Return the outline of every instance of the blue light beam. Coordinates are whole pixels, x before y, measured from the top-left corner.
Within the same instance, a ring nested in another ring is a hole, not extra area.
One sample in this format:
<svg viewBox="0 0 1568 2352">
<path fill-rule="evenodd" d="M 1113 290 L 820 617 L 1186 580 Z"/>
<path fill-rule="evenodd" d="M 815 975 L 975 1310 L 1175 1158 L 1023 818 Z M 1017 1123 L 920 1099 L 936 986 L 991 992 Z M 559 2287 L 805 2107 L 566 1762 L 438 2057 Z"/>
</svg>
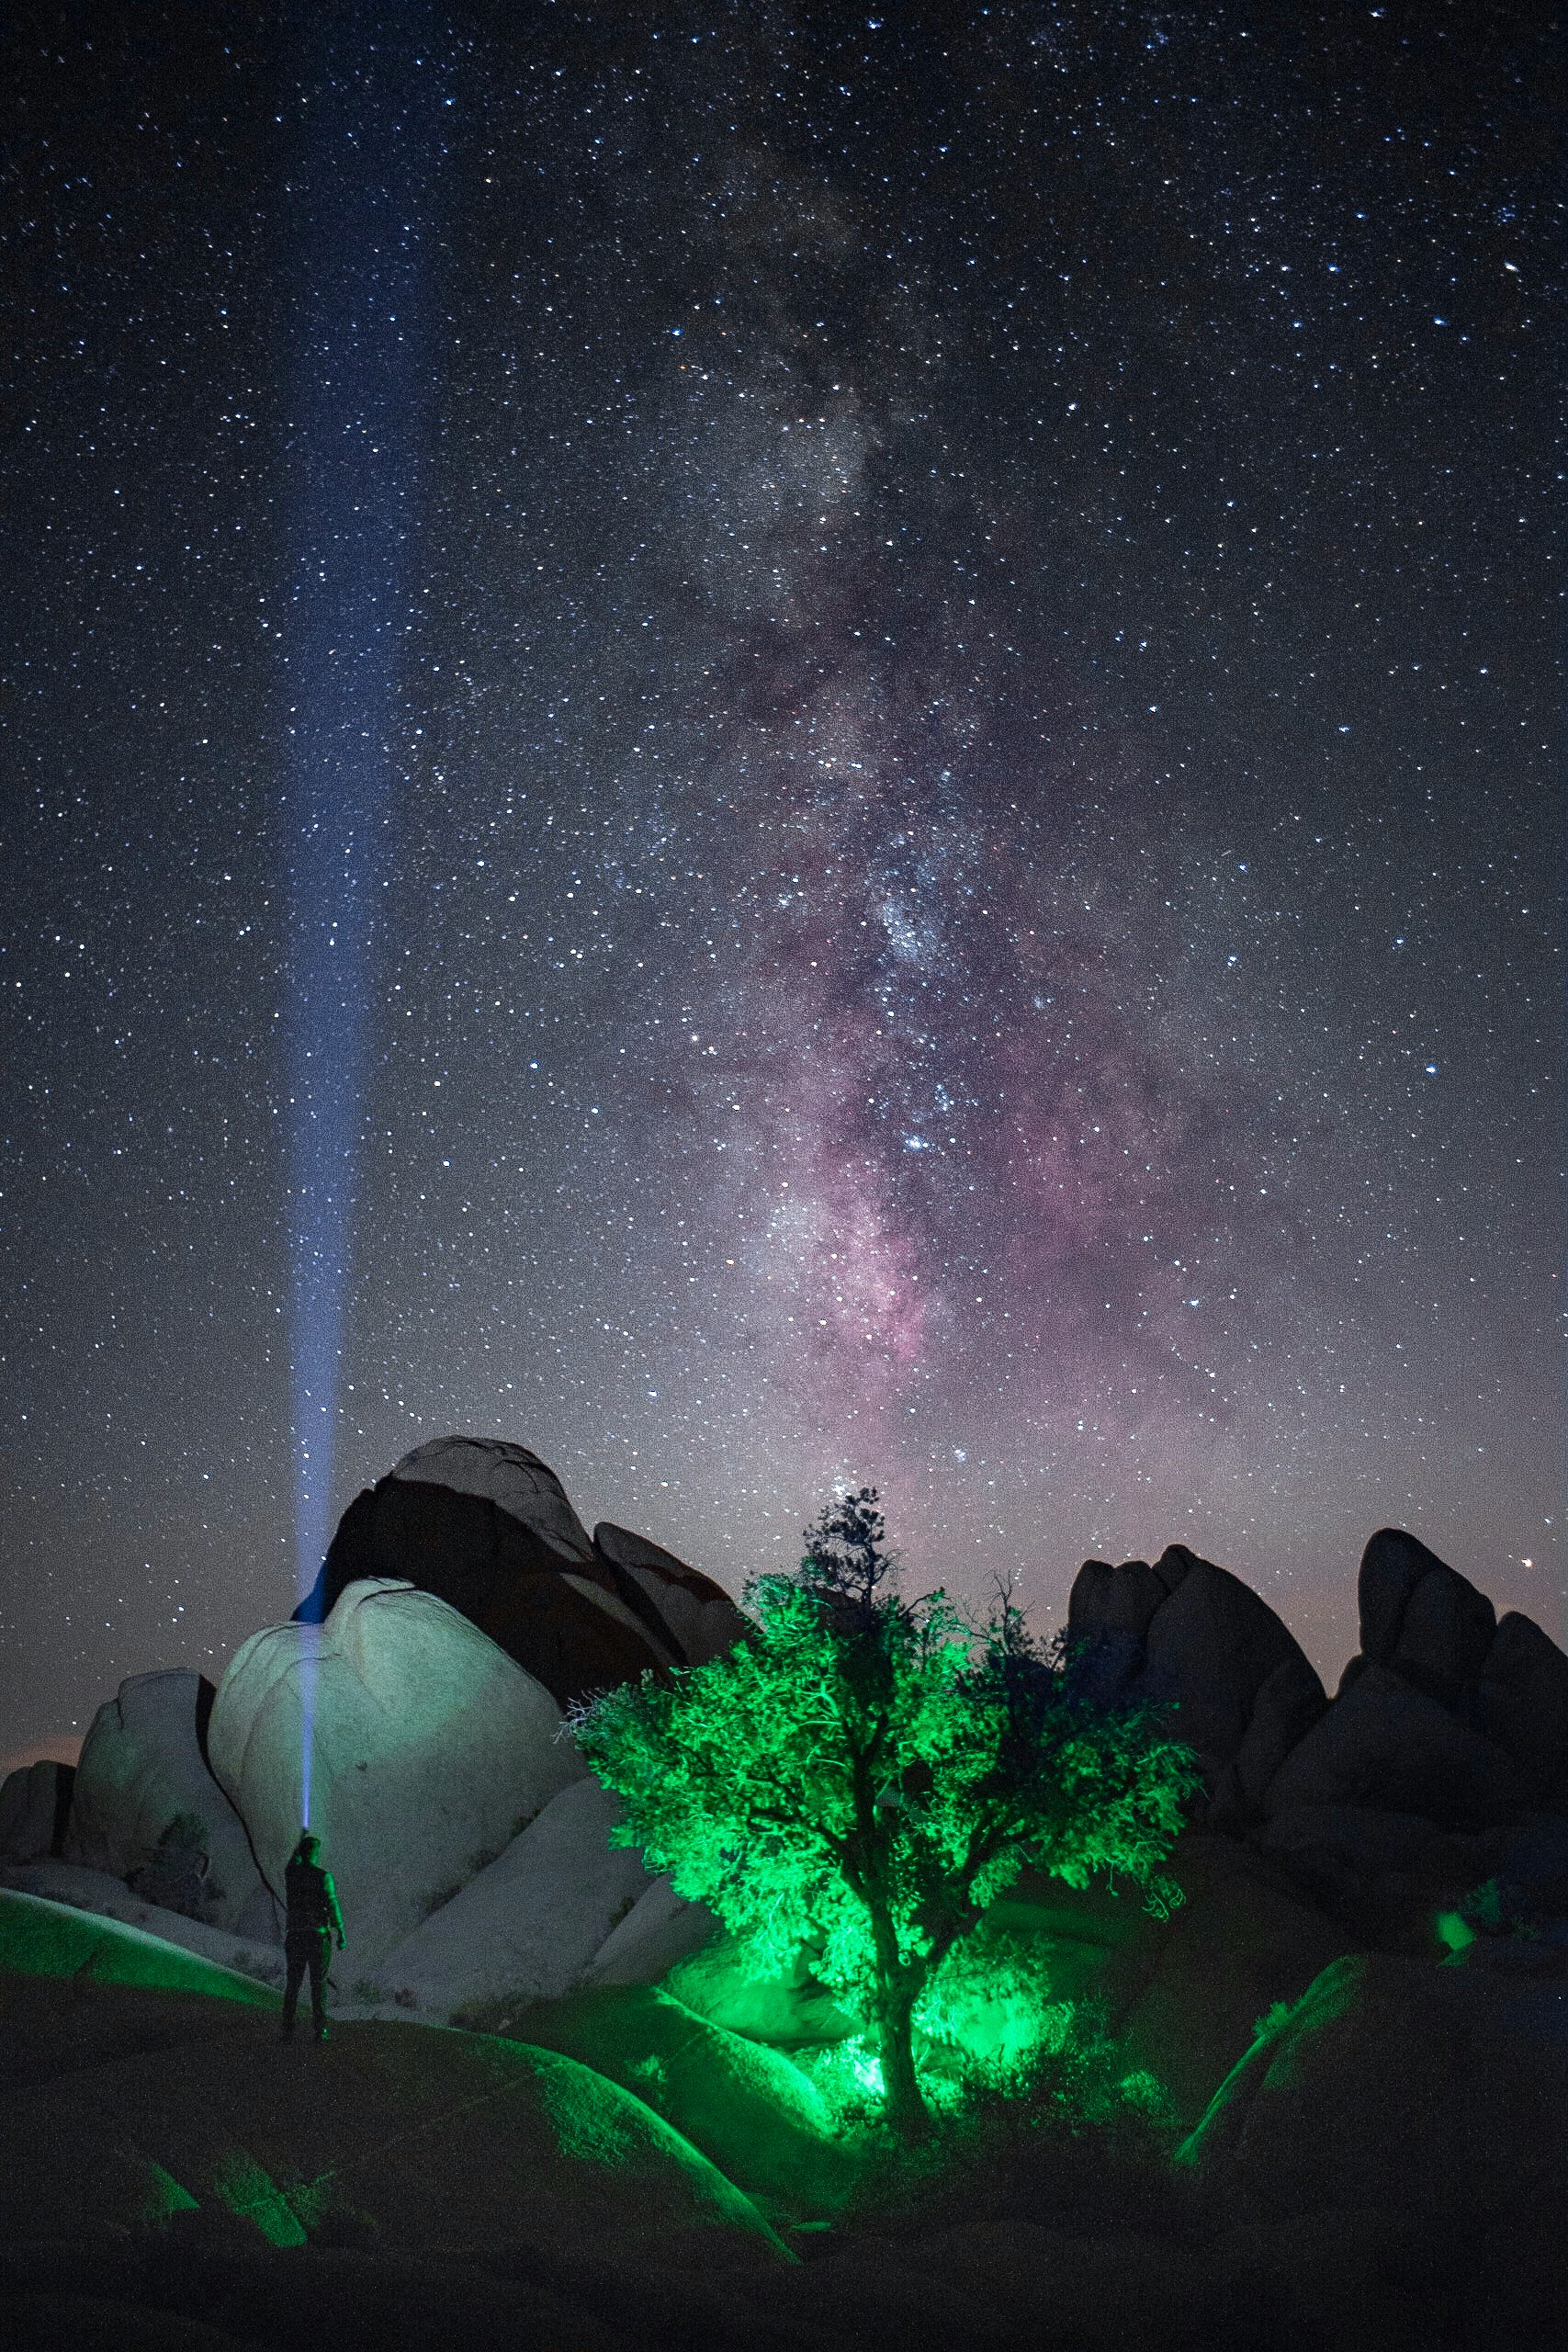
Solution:
<svg viewBox="0 0 1568 2352">
<path fill-rule="evenodd" d="M 306 150 L 288 189 L 293 213 L 287 512 L 291 558 L 282 642 L 287 712 L 282 761 L 287 933 L 284 1014 L 288 1123 L 288 1225 L 296 1571 L 301 1601 L 311 1592 L 327 1546 L 374 988 L 373 958 L 404 727 L 400 674 L 413 621 L 411 573 L 432 371 L 430 296 L 433 198 L 444 147 L 446 96 L 424 10 L 414 6 L 388 17 L 357 8 L 336 10 L 302 38 L 312 56 L 300 79 Z M 304 1817 L 309 1822 L 314 1692 L 306 1690 L 303 1729 Z"/>
</svg>

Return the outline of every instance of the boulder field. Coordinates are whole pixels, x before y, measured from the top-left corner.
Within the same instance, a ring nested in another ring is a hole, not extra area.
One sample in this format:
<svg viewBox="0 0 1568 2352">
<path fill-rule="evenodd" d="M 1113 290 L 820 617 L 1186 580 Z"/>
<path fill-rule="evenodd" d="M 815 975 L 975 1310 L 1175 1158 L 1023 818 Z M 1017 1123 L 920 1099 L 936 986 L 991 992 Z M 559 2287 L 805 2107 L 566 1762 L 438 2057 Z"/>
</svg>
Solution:
<svg viewBox="0 0 1568 2352">
<path fill-rule="evenodd" d="M 1568 1659 L 1536 1624 L 1506 1614 L 1408 1532 L 1380 1530 L 1359 1566 L 1359 1648 L 1330 1693 L 1274 1611 L 1241 1577 L 1177 1544 L 1153 1561 L 1086 1562 L 1073 1588 L 1068 1630 L 1101 1693 L 1168 1704 L 1203 1781 L 1168 1867 L 1184 1900 L 1159 1918 L 1128 1888 L 1073 1889 L 1026 1872 L 981 1931 L 1034 1954 L 1053 2002 L 1075 2005 L 1127 2083 L 1151 2082 L 1180 2162 L 1152 2174 L 1057 2168 L 1039 2136 L 956 2211 L 864 2219 L 865 2183 L 827 2137 L 814 2070 L 852 2030 L 808 1966 L 762 1982 L 711 1919 L 613 1840 L 619 1814 L 570 1743 L 570 1702 L 633 1673 L 669 1674 L 723 1653 L 744 1623 L 723 1589 L 650 1541 L 601 1521 L 590 1536 L 549 1467 L 522 1447 L 454 1438 L 418 1449 L 348 1509 L 310 1600 L 242 1645 L 218 1689 L 184 1671 L 134 1676 L 97 1714 L 77 1769 L 33 1766 L 0 1786 L 0 2038 L 12 2152 L 0 2167 L 0 2295 L 23 2319 L 22 2345 L 289 2343 L 328 2313 L 341 2345 L 458 2342 L 493 2334 L 584 2346 L 1010 2345 L 1053 2312 L 1073 2345 L 1489 2346 L 1502 2324 L 1538 2342 L 1568 2279 L 1535 2223 L 1568 2189 Z M 274 2051 L 282 1871 L 300 1822 L 309 1755 L 311 1803 L 349 1921 L 327 2052 Z"/>
<path fill-rule="evenodd" d="M 563 1710 L 577 1697 L 649 1669 L 662 1674 L 720 1655 L 744 1624 L 732 1598 L 657 1543 L 605 1521 L 588 1533 L 550 1467 L 520 1445 L 454 1437 L 418 1448 L 345 1511 L 314 1591 L 288 1623 L 261 1629 L 235 1655 L 220 1688 L 183 1669 L 130 1678 L 97 1714 L 77 1770 L 47 1763 L 12 1774 L 0 1789 L 0 1871 L 26 1890 L 145 1927 L 271 1979 L 278 1973 L 283 1871 L 303 1817 L 309 1757 L 312 1824 L 322 1833 L 353 1931 L 349 1954 L 334 1967 L 337 1993 L 365 2010 L 443 2021 L 491 2002 L 540 1999 L 592 1976 L 602 1945 L 619 1977 L 649 1982 L 711 1932 L 712 1921 L 607 1839 L 612 1810 L 566 1735 Z"/>
<path fill-rule="evenodd" d="M 662 1990 L 576 1995 L 519 2014 L 505 2036 L 351 2020 L 323 2050 L 276 2043 L 276 1995 L 155 1937 L 61 1905 L 0 1891 L 0 2061 L 8 2127 L 0 2139 L 0 2304 L 14 2351 L 283 2352 L 321 2339 L 346 2352 L 446 2352 L 489 2342 L 591 2352 L 1474 2352 L 1556 2341 L 1568 2274 L 1560 2237 L 1562 2049 L 1549 2058 L 1490 1980 L 1382 1955 L 1346 1955 L 1260 2030 L 1176 2164 L 1051 2127 L 1049 2114 L 910 2183 L 823 2137 L 811 2092 L 785 2058 L 701 2019 Z"/>
<path fill-rule="evenodd" d="M 37 1765 L 0 1787 L 0 1859 L 17 1885 L 164 1929 L 188 1945 L 275 1974 L 283 1867 L 301 1820 L 308 1724 L 314 1822 L 323 1832 L 352 1933 L 334 1972 L 339 1997 L 374 2012 L 448 2022 L 598 1986 L 668 1984 L 709 2020 L 784 2049 L 830 2040 L 842 2025 L 805 1967 L 794 1982 L 756 1983 L 700 1912 L 608 1839 L 615 1810 L 585 1775 L 563 1723 L 572 1699 L 636 1672 L 664 1674 L 723 1652 L 744 1623 L 724 1590 L 650 1540 L 602 1521 L 590 1534 L 548 1464 L 522 1446 L 452 1436 L 415 1449 L 344 1512 L 314 1592 L 291 1621 L 252 1636 L 219 1689 L 181 1670 L 132 1677 L 98 1713 L 76 1770 Z M 1331 1696 L 1279 1615 L 1241 1577 L 1175 1544 L 1154 1561 L 1086 1561 L 1073 1587 L 1067 1624 L 1104 1694 L 1162 1701 L 1198 1755 L 1205 1783 L 1178 1859 L 1191 1878 L 1187 1906 L 1158 1935 L 1132 1938 L 1148 1970 L 1086 1936 L 1083 1897 L 1016 1898 L 1080 1993 L 1100 1969 L 1102 2001 L 1194 2123 L 1263 2007 L 1299 1998 L 1315 1970 L 1342 1951 L 1369 1948 L 1427 1958 L 1476 1941 L 1482 1959 L 1520 1925 L 1551 1936 L 1568 1894 L 1568 1659 L 1530 1620 L 1505 1614 L 1412 1535 L 1389 1528 L 1367 1544 L 1359 1580 L 1359 1647 Z"/>
<path fill-rule="evenodd" d="M 321 2051 L 302 2041 L 278 2049 L 276 1996 L 190 1954 L 170 1954 L 137 1930 L 12 1892 L 0 1891 L 0 2054 L 7 2064 L 7 2130 L 0 2138 L 0 2245 L 65 2240 L 91 2246 L 185 2216 L 199 2245 L 203 2215 L 262 2245 L 301 2247 L 312 2237 L 395 2235 L 400 2250 L 450 2246 L 499 2251 L 533 2236 L 555 2246 L 664 2253 L 716 2234 L 729 2259 L 784 2260 L 784 2247 L 751 2203 L 687 2141 L 617 2085 L 564 2052 L 415 2026 L 355 2025 Z"/>
</svg>

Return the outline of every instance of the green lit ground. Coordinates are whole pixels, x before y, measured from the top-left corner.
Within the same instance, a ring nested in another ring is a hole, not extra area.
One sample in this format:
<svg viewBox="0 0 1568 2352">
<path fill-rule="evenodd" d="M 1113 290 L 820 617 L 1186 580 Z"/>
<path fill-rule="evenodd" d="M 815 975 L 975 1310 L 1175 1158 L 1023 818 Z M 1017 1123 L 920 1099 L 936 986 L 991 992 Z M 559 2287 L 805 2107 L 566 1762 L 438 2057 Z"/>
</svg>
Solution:
<svg viewBox="0 0 1568 2352">
<path fill-rule="evenodd" d="M 342 2023 L 325 2050 L 277 2043 L 276 1996 L 115 1924 L 0 1894 L 0 2056 L 7 2127 L 0 2138 L 0 2289 L 8 2352 L 288 2351 L 317 2340 L 344 2352 L 411 2352 L 491 2344 L 509 2352 L 1317 2352 L 1343 2345 L 1400 2352 L 1489 2352 L 1496 2344 L 1547 2344 L 1568 2275 L 1555 2242 L 1505 2243 L 1495 2214 L 1465 2233 L 1360 2198 L 1300 2213 L 1271 2209 L 1171 2160 L 1179 2132 L 1136 2094 L 1120 2045 L 1073 2066 L 1071 2050 L 1047 2051 L 1032 2095 L 974 2099 L 919 2160 L 901 2158 L 874 2130 L 874 2089 L 847 2044 L 830 2064 L 768 2051 L 715 2028 L 657 1990 L 579 1996 L 512 2020 L 504 2036 L 381 2022 Z M 1071 1907 L 1056 1923 L 1057 1984 L 1135 1986 L 1141 1963 L 1112 1912 Z M 1348 2013 L 1333 1980 L 1230 2048 L 1277 2066 Z M 1190 1956 L 1190 1974 L 1244 2008 L 1268 1917 L 1255 1908 L 1228 1962 L 1215 1933 Z M 1017 2052 L 1028 2004 L 1019 1983 L 964 2028 L 992 2060 Z"/>
</svg>

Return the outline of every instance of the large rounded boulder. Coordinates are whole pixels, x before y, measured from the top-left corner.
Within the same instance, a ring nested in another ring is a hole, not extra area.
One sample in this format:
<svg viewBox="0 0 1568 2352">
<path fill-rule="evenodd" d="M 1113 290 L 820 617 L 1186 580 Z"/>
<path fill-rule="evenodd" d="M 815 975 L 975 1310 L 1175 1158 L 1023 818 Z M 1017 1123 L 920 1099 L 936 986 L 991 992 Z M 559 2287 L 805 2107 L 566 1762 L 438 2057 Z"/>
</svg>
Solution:
<svg viewBox="0 0 1568 2352">
<path fill-rule="evenodd" d="M 1558 2211 L 1568 2189 L 1568 2146 L 1560 2124 L 1568 2093 L 1568 2042 L 1563 2034 L 1559 1984 L 1517 1983 L 1485 1968 L 1460 1969 L 1384 1953 L 1355 1953 L 1332 1962 L 1295 2002 L 1261 2020 L 1257 2037 L 1222 2086 L 1182 2154 L 1248 2201 L 1287 2214 L 1363 2205 L 1451 2218 L 1473 2233 L 1521 2211 Z"/>
<path fill-rule="evenodd" d="M 292 1622 L 254 1634 L 231 1660 L 213 1706 L 208 1737 L 213 1770 L 247 1824 L 262 1871 L 275 1893 L 282 1894 L 285 1867 L 306 1815 L 321 1833 L 348 1926 L 354 1976 L 366 1973 L 491 1861 L 564 1786 L 586 1773 L 553 1695 L 457 1610 L 428 1592 L 383 1580 L 350 1584 L 321 1625 Z"/>
<path fill-rule="evenodd" d="M 1366 1666 L 1281 1763 L 1268 1791 L 1267 1806 L 1271 1816 L 1303 1808 L 1357 1806 L 1418 1816 L 1445 1829 L 1474 1833 L 1516 1819 L 1527 1807 L 1525 1781 L 1506 1752 L 1392 1668 L 1376 1664 Z"/>
<path fill-rule="evenodd" d="M 1175 1731 L 1196 1750 L 1218 1814 L 1255 1814 L 1280 1764 L 1328 1703 L 1321 1681 L 1299 1645 L 1271 1608 L 1244 1580 L 1179 1544 L 1171 1544 L 1156 1563 L 1088 1561 L 1080 1571 L 1069 1600 L 1068 1637 L 1087 1649 L 1109 1695 L 1140 1696 L 1173 1705 Z"/>
<path fill-rule="evenodd" d="M 731 1598 L 711 1579 L 649 1539 L 609 1522 L 599 1522 L 593 1532 L 594 1554 L 619 1577 L 629 1577 L 656 1611 L 660 1636 L 675 1653 L 678 1663 L 695 1667 L 728 1653 L 746 1629 L 746 1622 Z"/>
<path fill-rule="evenodd" d="M 379 1995 L 401 2007 L 435 2021 L 457 2020 L 511 2031 L 502 2016 L 533 2002 L 558 1998 L 584 1979 L 602 1945 L 653 1883 L 636 1849 L 610 1844 L 610 1834 L 624 1817 L 619 1803 L 591 1777 L 562 1789 L 502 1853 L 389 1955 L 378 1971 Z"/>
<path fill-rule="evenodd" d="M 61 1852 L 64 1860 L 127 1881 L 140 1881 L 149 1901 L 225 1929 L 254 1926 L 262 1883 L 243 1823 L 208 1764 L 206 1733 L 215 1694 L 210 1681 L 187 1668 L 130 1677 L 96 1714 L 81 1749 Z"/>
<path fill-rule="evenodd" d="M 536 1534 L 544 1545 L 570 1566 L 586 1566 L 593 1556 L 591 1540 L 554 1471 L 529 1450 L 510 1442 L 453 1435 L 423 1443 L 401 1458 L 389 1475 L 405 1483 L 432 1485 L 490 1500 Z"/>
<path fill-rule="evenodd" d="M 0 1784 L 0 1866 L 38 1861 L 58 1853 L 65 1832 L 74 1779 L 74 1767 L 46 1758 L 16 1768 Z"/>
<path fill-rule="evenodd" d="M 1364 1550 L 1357 1581 L 1361 1653 L 1347 1672 L 1351 1679 L 1365 1667 L 1383 1667 L 1443 1705 L 1453 1707 L 1483 1671 L 1496 1632 L 1495 1611 L 1490 1600 L 1404 1529 L 1383 1528 L 1372 1535 Z"/>
<path fill-rule="evenodd" d="M 593 1690 L 695 1662 L 688 1638 L 706 1656 L 731 1641 L 741 1621 L 722 1589 L 660 1548 L 616 1528 L 601 1527 L 602 1544 L 589 1538 L 552 1470 L 525 1449 L 502 1442 L 454 1437 L 417 1448 L 349 1507 L 338 1527 L 315 1589 L 297 1613 L 305 1622 L 321 1622 L 352 1582 L 395 1577 L 434 1594 L 463 1613 L 564 1705 Z"/>
<path fill-rule="evenodd" d="M 521 2014 L 508 2032 L 527 2044 L 559 2051 L 627 2089 L 666 2120 L 744 2191 L 774 2211 L 828 2212 L 841 2203 L 853 2177 L 853 2163 L 835 2139 L 834 2120 L 807 2073 L 781 2052 L 726 2031 L 653 1986 L 590 1989 Z"/>
</svg>

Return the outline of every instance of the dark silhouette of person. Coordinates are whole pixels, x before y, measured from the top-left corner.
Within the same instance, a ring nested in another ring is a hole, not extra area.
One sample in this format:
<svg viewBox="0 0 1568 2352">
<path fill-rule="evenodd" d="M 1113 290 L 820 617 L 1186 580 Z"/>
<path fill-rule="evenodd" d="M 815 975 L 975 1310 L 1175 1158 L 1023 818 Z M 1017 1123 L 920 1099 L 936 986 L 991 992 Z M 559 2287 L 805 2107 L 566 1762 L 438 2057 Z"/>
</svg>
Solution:
<svg viewBox="0 0 1568 2352">
<path fill-rule="evenodd" d="M 286 1869 L 287 1917 L 285 1944 L 287 1968 L 281 2033 L 287 2041 L 292 2034 L 300 1988 L 307 1973 L 310 1978 L 314 2041 L 321 2042 L 328 2038 L 324 1985 L 333 1940 L 341 1951 L 344 1942 L 344 1922 L 331 1874 L 317 1862 L 321 1840 L 306 1828 Z"/>
</svg>

